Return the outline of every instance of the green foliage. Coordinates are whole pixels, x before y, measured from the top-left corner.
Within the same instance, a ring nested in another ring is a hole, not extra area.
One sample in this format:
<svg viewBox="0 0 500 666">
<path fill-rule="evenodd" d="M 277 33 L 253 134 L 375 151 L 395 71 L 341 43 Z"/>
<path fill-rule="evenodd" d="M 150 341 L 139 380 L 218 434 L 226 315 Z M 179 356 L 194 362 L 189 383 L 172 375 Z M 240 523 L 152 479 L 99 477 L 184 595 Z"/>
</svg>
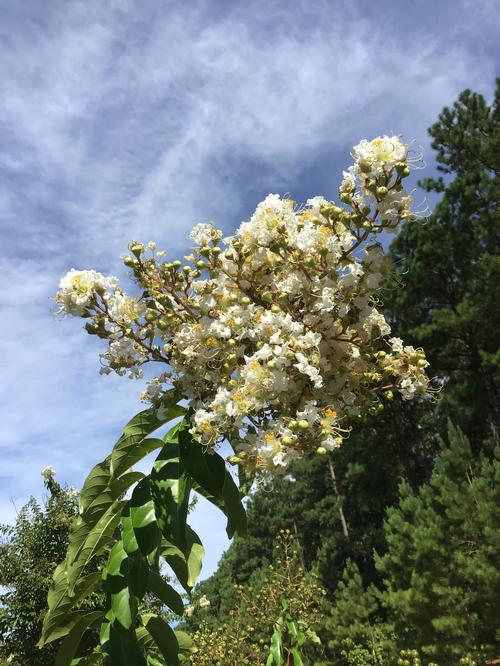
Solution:
<svg viewBox="0 0 500 666">
<path fill-rule="evenodd" d="M 500 457 L 491 461 L 484 457 L 474 460 L 469 442 L 459 429 L 449 425 L 449 444 L 445 445 L 436 461 L 431 480 L 414 494 L 406 483 L 402 485 L 400 506 L 389 509 L 385 530 L 388 551 L 378 559 L 377 566 L 384 577 L 385 593 L 383 599 L 400 641 L 418 648 L 427 656 L 451 663 L 466 652 L 480 656 L 497 657 L 500 651 L 500 511 Z"/>
<path fill-rule="evenodd" d="M 425 179 L 421 185 L 430 192 L 442 193 L 442 198 L 426 221 L 407 223 L 389 250 L 395 264 L 395 278 L 405 288 L 392 290 L 386 297 L 387 307 L 400 330 L 417 344 L 424 346 L 433 371 L 445 384 L 439 409 L 465 430 L 475 444 L 488 436 L 497 440 L 500 426 L 500 258 L 498 253 L 500 240 L 500 79 L 490 107 L 483 96 L 466 89 L 451 108 L 445 108 L 429 131 L 433 139 L 432 147 L 437 151 L 438 168 L 443 175 L 436 179 Z"/>
<path fill-rule="evenodd" d="M 321 651 L 320 641 L 316 633 L 323 606 L 324 591 L 315 576 L 304 571 L 295 539 L 291 532 L 282 530 L 275 544 L 275 553 L 272 564 L 257 571 L 247 586 L 237 585 L 234 590 L 234 605 L 229 611 L 223 624 L 212 627 L 217 609 L 211 606 L 209 611 L 202 608 L 194 613 L 186 625 L 198 627 L 193 637 L 195 650 L 190 663 L 194 666 L 230 666 L 237 664 L 276 666 L 309 664 Z"/>
<path fill-rule="evenodd" d="M 0 655 L 8 659 L 12 666 L 25 666 L 29 663 L 42 666 L 54 663 L 56 648 L 51 645 L 41 650 L 36 646 L 47 604 L 47 592 L 56 565 L 65 555 L 71 521 L 78 509 L 78 496 L 74 490 L 61 487 L 51 476 L 47 481 L 49 494 L 42 506 L 33 498 L 19 511 L 14 526 L 1 525 L 2 542 L 0 546 L 0 583 L 4 588 L 0 598 Z"/>
<path fill-rule="evenodd" d="M 191 590 L 201 570 L 203 548 L 199 539 L 186 522 L 193 485 L 222 507 L 228 518 L 228 533 L 244 532 L 246 524 L 245 515 L 238 490 L 219 455 L 208 455 L 189 433 L 187 423 L 184 419 L 170 429 L 163 438 L 150 438 L 151 434 L 165 423 L 186 413 L 186 409 L 176 404 L 177 397 L 173 392 L 160 420 L 154 408 L 141 412 L 128 423 L 110 455 L 94 467 L 86 480 L 81 493 L 79 513 L 71 527 L 66 558 L 56 569 L 48 596 L 49 610 L 45 618 L 40 645 L 44 646 L 61 637 L 66 637 L 57 655 L 57 666 L 69 666 L 78 650 L 78 644 L 89 626 L 101 619 L 100 646 L 84 656 L 91 663 L 104 659 L 106 664 L 167 665 L 176 664 L 185 659 L 191 648 L 188 638 L 174 631 L 157 612 L 144 612 L 152 596 L 157 598 L 157 604 L 168 606 L 173 614 L 181 615 L 184 609 L 181 597 L 161 576 L 162 563 L 168 564 L 188 594 Z M 86 596 L 96 590 L 103 591 L 106 600 L 98 614 L 85 614 L 79 607 Z M 129 471 L 130 465 L 156 449 L 160 449 L 150 475 Z M 96 574 L 89 573 L 99 564 L 100 571 Z M 125 493 L 132 487 L 130 499 L 125 499 Z"/>
<path fill-rule="evenodd" d="M 327 456 L 296 462 L 291 474 L 258 487 L 248 502 L 248 536 L 234 540 L 213 576 L 202 583 L 196 593 L 209 596 L 212 606 L 203 626 L 219 633 L 239 601 L 233 585 L 249 586 L 272 561 L 272 546 L 281 528 L 289 528 L 296 536 L 305 570 L 317 570 L 327 594 L 327 608 L 319 630 L 326 653 L 324 664 L 417 666 L 422 663 L 462 664 L 500 657 L 498 529 L 499 521 L 498 460 L 493 448 L 498 444 L 500 392 L 499 226 L 500 82 L 491 106 L 481 96 L 466 90 L 450 109 L 445 109 L 430 130 L 442 178 L 425 180 L 422 187 L 441 198 L 428 220 L 408 222 L 392 245 L 393 273 L 387 287 L 384 306 L 395 332 L 426 351 L 442 389 L 435 404 L 410 404 L 397 399 L 385 402 L 385 410 L 375 418 L 359 423 L 342 447 Z M 470 445 L 458 429 L 451 429 L 447 445 L 442 443 L 449 417 L 468 435 Z M 377 567 L 373 551 L 380 555 Z M 394 289 L 395 281 L 405 288 Z"/>
</svg>

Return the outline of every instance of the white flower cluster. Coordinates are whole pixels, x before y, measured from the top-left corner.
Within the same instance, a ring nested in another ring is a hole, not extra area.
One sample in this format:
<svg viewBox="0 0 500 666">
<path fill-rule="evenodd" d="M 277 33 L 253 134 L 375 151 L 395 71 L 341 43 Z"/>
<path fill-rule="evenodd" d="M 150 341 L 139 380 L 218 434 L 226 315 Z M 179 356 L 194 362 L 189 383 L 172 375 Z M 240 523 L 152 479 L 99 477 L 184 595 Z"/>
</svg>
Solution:
<svg viewBox="0 0 500 666">
<path fill-rule="evenodd" d="M 234 236 L 222 240 L 222 233 L 211 224 L 197 224 L 190 235 L 195 245 L 184 266 L 180 261 L 167 262 L 152 242 L 146 248 L 136 241 L 130 245 L 131 255 L 124 259 L 144 293 L 140 299 L 125 296 L 114 278 L 105 278 L 93 271 L 71 272 L 62 280 L 57 298 L 63 312 L 90 317 L 86 330 L 110 341 L 107 353 L 102 355 L 103 371 L 140 377 L 142 364 L 154 360 L 168 365 L 149 385 L 143 396 L 161 409 L 163 392 L 172 386 L 189 401 L 192 412 L 192 430 L 208 448 L 228 437 L 235 450 L 234 462 L 264 471 L 283 472 L 291 461 L 307 452 L 324 453 L 340 445 L 351 420 L 366 413 L 377 413 L 396 390 L 406 399 L 426 393 L 428 384 L 424 351 L 403 345 L 399 338 L 388 339 L 391 328 L 377 308 L 377 292 L 385 263 L 382 248 L 376 237 L 382 230 L 394 230 L 403 219 L 410 218 L 410 196 L 404 191 L 403 180 L 409 173 L 408 147 L 395 136 L 363 141 L 353 149 L 355 163 L 345 174 L 340 190 L 341 206 L 316 196 L 303 207 L 272 193 L 259 205 L 249 221 L 241 223 Z"/>
</svg>

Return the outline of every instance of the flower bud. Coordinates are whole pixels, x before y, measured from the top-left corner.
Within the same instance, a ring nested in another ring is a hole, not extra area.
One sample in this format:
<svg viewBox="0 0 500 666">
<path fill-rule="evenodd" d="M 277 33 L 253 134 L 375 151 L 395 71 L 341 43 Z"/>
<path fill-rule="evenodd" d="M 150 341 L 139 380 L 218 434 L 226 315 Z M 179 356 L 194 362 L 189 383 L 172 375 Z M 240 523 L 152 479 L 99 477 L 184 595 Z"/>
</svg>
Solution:
<svg viewBox="0 0 500 666">
<path fill-rule="evenodd" d="M 340 195 L 340 200 L 344 203 L 348 204 L 352 202 L 352 194 L 347 192 L 342 192 Z"/>
<path fill-rule="evenodd" d="M 302 430 L 306 430 L 309 429 L 310 425 L 308 421 L 306 419 L 302 419 L 298 421 L 297 426 L 298 428 Z"/>
<path fill-rule="evenodd" d="M 130 267 L 134 266 L 137 262 L 137 260 L 130 256 L 126 256 L 123 260 L 124 265 Z"/>
<path fill-rule="evenodd" d="M 200 269 L 203 269 L 206 265 L 206 263 L 202 260 L 198 260 L 197 262 L 196 260 L 195 266 Z"/>
<path fill-rule="evenodd" d="M 179 269 L 177 268 L 181 267 L 182 263 L 180 260 L 176 260 L 172 262 L 172 265 L 174 269 Z"/>
<path fill-rule="evenodd" d="M 376 191 L 377 195 L 381 197 L 383 197 L 387 195 L 388 194 L 388 190 L 387 187 L 383 186 L 379 186 Z"/>
<path fill-rule="evenodd" d="M 321 446 L 316 449 L 316 453 L 321 455 L 325 455 L 327 453 L 327 449 L 325 447 Z"/>
<path fill-rule="evenodd" d="M 272 360 L 267 361 L 266 366 L 271 369 L 275 368 L 276 366 L 276 362 L 274 359 L 270 359 Z"/>
<path fill-rule="evenodd" d="M 185 274 L 190 274 L 192 270 L 192 268 L 188 265 L 184 265 L 182 269 Z"/>
<path fill-rule="evenodd" d="M 131 243 L 130 248 L 131 251 L 138 259 L 140 256 L 144 251 L 144 245 L 140 243 Z"/>
<path fill-rule="evenodd" d="M 291 446 L 289 445 L 293 444 L 293 439 L 289 436 L 284 436 L 281 440 L 282 444 L 286 446 Z"/>
<path fill-rule="evenodd" d="M 281 309 L 279 305 L 277 304 L 273 304 L 271 307 L 271 312 L 274 313 L 280 313 L 281 311 Z"/>
<path fill-rule="evenodd" d="M 243 296 L 241 299 L 241 304 L 244 305 L 250 305 L 252 301 L 251 300 L 248 296 Z"/>
</svg>

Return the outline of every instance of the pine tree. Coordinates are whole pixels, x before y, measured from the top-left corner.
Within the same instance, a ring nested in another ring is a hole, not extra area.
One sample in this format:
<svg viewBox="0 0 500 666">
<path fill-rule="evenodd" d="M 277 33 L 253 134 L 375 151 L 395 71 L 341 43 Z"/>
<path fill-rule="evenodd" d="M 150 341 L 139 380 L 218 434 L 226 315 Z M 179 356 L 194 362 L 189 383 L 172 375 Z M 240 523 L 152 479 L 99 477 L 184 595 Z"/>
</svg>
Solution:
<svg viewBox="0 0 500 666">
<path fill-rule="evenodd" d="M 485 456 L 475 460 L 468 440 L 461 431 L 450 424 L 447 444 L 443 443 L 430 480 L 414 493 L 406 482 L 402 486 L 399 506 L 389 509 L 385 529 L 387 552 L 377 560 L 377 567 L 384 577 L 384 604 L 393 620 L 397 635 L 405 647 L 420 648 L 425 655 L 450 664 L 466 652 L 496 657 L 500 654 L 500 495 L 500 454 L 492 461 Z"/>
<path fill-rule="evenodd" d="M 465 90 L 451 108 L 445 108 L 429 131 L 441 176 L 425 179 L 421 184 L 427 191 L 443 195 L 429 219 L 407 223 L 390 249 L 395 266 L 395 277 L 405 288 L 389 292 L 385 300 L 399 330 L 425 348 L 433 372 L 445 384 L 439 409 L 465 430 L 475 445 L 487 436 L 498 442 L 500 429 L 500 256 L 500 78 L 490 107 L 482 95 Z"/>
</svg>

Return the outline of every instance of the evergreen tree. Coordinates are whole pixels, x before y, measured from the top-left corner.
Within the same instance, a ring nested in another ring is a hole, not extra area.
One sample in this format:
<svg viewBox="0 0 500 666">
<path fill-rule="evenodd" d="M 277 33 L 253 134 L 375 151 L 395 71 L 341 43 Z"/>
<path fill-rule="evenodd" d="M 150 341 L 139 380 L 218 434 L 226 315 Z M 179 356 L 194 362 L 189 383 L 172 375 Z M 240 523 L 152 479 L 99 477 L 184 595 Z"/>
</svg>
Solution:
<svg viewBox="0 0 500 666">
<path fill-rule="evenodd" d="M 491 107 L 481 95 L 465 90 L 451 108 L 445 108 L 429 131 L 441 175 L 437 178 L 427 178 L 421 184 L 427 191 L 443 195 L 429 219 L 407 223 L 389 249 L 395 264 L 395 276 L 405 287 L 387 294 L 387 305 L 399 330 L 425 348 L 433 372 L 445 383 L 440 409 L 465 430 L 474 445 L 489 436 L 498 441 L 500 429 L 500 287 L 500 78 Z"/>
<path fill-rule="evenodd" d="M 500 456 L 497 448 L 495 460 L 491 461 L 485 456 L 475 460 L 468 440 L 461 431 L 449 424 L 449 444 L 443 444 L 430 480 L 415 494 L 407 483 L 402 484 L 400 506 L 389 509 L 385 529 L 387 552 L 377 560 L 377 567 L 384 577 L 384 604 L 393 620 L 397 635 L 405 647 L 420 648 L 424 654 L 451 664 L 466 652 L 498 657 L 500 650 L 500 492 Z"/>
<path fill-rule="evenodd" d="M 379 604 L 380 593 L 373 584 L 365 587 L 357 565 L 348 559 L 341 579 L 333 597 L 330 614 L 324 621 L 324 635 L 328 643 L 329 653 L 335 664 L 369 664 L 375 666 L 384 664 L 388 658 L 395 656 L 396 650 L 389 626 L 382 622 Z"/>
</svg>

